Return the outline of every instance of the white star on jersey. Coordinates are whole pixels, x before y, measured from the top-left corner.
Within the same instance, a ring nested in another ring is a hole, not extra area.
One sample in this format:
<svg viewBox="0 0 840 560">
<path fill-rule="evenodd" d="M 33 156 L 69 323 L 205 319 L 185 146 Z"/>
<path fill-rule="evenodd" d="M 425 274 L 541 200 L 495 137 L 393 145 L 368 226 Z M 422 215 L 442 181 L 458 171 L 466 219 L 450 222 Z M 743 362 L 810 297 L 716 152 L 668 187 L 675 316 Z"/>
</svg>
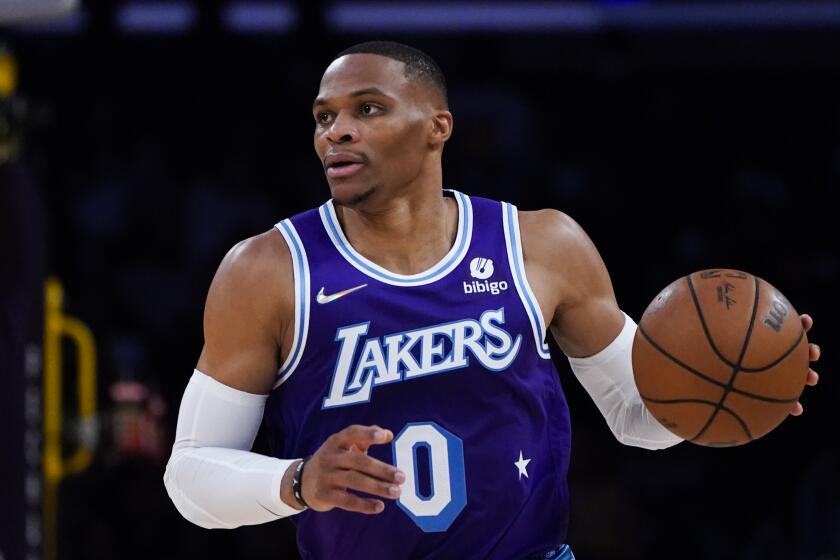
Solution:
<svg viewBox="0 0 840 560">
<path fill-rule="evenodd" d="M 527 469 L 527 465 L 530 463 L 531 459 L 524 459 L 522 451 L 520 450 L 519 460 L 513 464 L 518 468 L 519 474 L 519 478 L 521 481 L 522 476 L 528 477 Z"/>
</svg>

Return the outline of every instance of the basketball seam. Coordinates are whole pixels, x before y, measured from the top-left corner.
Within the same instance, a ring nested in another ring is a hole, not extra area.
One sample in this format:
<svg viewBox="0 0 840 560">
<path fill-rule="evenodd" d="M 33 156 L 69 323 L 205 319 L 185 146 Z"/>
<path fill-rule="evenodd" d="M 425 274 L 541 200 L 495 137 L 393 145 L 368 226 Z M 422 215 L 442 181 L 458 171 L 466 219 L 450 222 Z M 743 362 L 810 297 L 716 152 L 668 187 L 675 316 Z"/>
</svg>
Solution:
<svg viewBox="0 0 840 560">
<path fill-rule="evenodd" d="M 702 326 L 712 350 L 725 365 L 733 368 L 737 366 L 730 361 L 720 352 L 715 343 L 706 322 L 691 278 L 686 276 L 691 296 L 699 315 Z M 798 346 L 804 335 L 804 329 L 801 329 L 799 336 L 793 345 L 776 360 L 768 365 L 754 368 L 749 368 L 741 367 L 739 372 L 752 373 L 760 373 L 774 367 L 790 355 Z M 754 276 L 756 283 L 756 288 L 758 291 L 760 278 Z"/>
<path fill-rule="evenodd" d="M 715 343 L 707 324 L 697 295 L 690 275 L 686 277 L 691 296 L 700 320 L 703 329 L 707 339 L 714 353 L 729 367 L 733 368 L 737 366 L 731 362 L 720 352 Z"/>
<path fill-rule="evenodd" d="M 709 419 L 697 435 L 693 437 L 690 441 L 696 441 L 706 432 L 713 422 L 726 399 L 728 395 L 732 390 L 748 347 L 754 327 L 757 314 L 760 290 L 758 278 L 754 276 L 755 290 L 755 294 L 751 316 L 744 342 L 737 362 L 734 367 L 729 381 L 726 386 L 719 402 Z M 700 308 L 698 299 L 694 299 L 696 309 L 702 320 L 702 312 Z M 693 295 L 694 294 L 690 276 L 687 279 Z M 713 344 L 707 329 L 706 333 L 709 338 L 709 343 Z M 747 439 L 751 441 L 752 437 Z"/>
<path fill-rule="evenodd" d="M 648 342 L 658 351 L 667 358 L 685 370 L 719 387 L 723 388 L 727 385 L 701 372 L 682 362 L 663 348 L 651 338 L 640 323 L 639 330 Z M 732 386 L 731 392 L 739 394 L 746 397 L 766 402 L 781 403 L 796 402 L 798 397 L 787 399 L 782 399 L 755 394 Z"/>
<path fill-rule="evenodd" d="M 707 404 L 711 406 L 717 406 L 717 402 L 700 399 L 655 399 L 641 395 L 643 399 L 660 404 L 673 404 L 692 403 Z M 752 439 L 752 436 L 745 421 L 735 412 L 727 407 L 721 405 L 721 410 L 729 413 L 739 422 L 748 438 Z"/>
<path fill-rule="evenodd" d="M 757 368 L 741 368 L 741 373 L 760 373 L 774 367 L 780 363 L 796 350 L 805 335 L 804 329 L 801 328 L 799 336 L 793 345 L 779 358 L 770 364 L 769 365 Z"/>
</svg>

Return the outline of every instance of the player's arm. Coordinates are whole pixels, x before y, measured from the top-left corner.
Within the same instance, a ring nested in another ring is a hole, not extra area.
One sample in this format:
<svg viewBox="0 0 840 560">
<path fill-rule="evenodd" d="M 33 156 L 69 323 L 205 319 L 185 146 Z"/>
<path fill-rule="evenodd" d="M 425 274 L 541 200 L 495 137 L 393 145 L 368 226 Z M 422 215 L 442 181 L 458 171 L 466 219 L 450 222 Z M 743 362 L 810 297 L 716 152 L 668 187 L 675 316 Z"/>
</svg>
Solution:
<svg viewBox="0 0 840 560">
<path fill-rule="evenodd" d="M 561 349 L 568 357 L 572 370 L 595 402 L 617 439 L 624 444 L 658 450 L 683 441 L 664 428 L 649 412 L 643 403 L 634 382 L 631 355 L 636 323 L 619 309 L 608 272 L 595 246 L 580 226 L 568 216 L 556 210 L 520 213 L 523 250 L 528 278 L 541 304 L 552 334 Z"/>
<path fill-rule="evenodd" d="M 294 319 L 292 266 L 288 248 L 278 231 L 272 230 L 236 245 L 224 259 L 209 290 L 204 316 L 205 346 L 182 400 L 175 443 L 164 479 L 169 495 L 180 512 L 190 521 L 207 528 L 228 528 L 271 521 L 303 510 L 292 492 L 292 477 L 301 459 L 279 459 L 250 452 L 263 416 L 265 403 L 274 384 L 283 349 L 290 347 Z M 389 442 L 393 434 L 374 426 L 351 426 L 328 439 L 307 463 L 302 492 L 311 508 L 322 511 L 336 507 L 373 513 L 382 509 L 380 501 L 359 498 L 346 492 L 346 487 L 393 498 L 394 468 L 365 455 L 368 445 Z"/>
<path fill-rule="evenodd" d="M 225 255 L 209 289 L 204 314 L 204 346 L 196 368 L 186 387 L 181 404 L 175 441 L 164 479 L 168 493 L 179 512 L 189 521 L 206 528 L 228 528 L 269 521 L 297 512 L 295 508 L 281 499 L 281 479 L 292 462 L 250 453 L 261 422 L 267 396 L 273 384 L 280 353 L 280 342 L 286 333 L 293 282 L 290 255 L 278 231 L 270 231 L 239 243 Z"/>
</svg>

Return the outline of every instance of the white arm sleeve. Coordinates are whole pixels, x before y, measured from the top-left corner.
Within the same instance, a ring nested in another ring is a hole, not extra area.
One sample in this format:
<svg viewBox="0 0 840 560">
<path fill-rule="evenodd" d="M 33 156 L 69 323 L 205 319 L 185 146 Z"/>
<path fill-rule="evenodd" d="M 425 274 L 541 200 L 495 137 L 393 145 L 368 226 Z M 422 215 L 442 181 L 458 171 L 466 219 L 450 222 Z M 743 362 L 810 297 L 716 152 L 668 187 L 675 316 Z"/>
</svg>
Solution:
<svg viewBox="0 0 840 560">
<path fill-rule="evenodd" d="M 204 528 L 228 528 L 263 523 L 300 512 L 284 502 L 280 496 L 281 480 L 287 468 L 295 460 L 282 460 L 250 452 L 261 422 L 267 395 L 256 395 L 237 390 L 195 370 L 187 386 L 181 403 L 174 446 L 164 476 L 166 489 L 177 510 L 189 521 Z"/>
<path fill-rule="evenodd" d="M 588 358 L 569 358 L 572 370 L 598 407 L 616 438 L 623 444 L 650 449 L 662 449 L 675 445 L 684 440 L 664 428 L 649 411 L 643 402 L 634 381 L 631 353 L 637 325 L 626 313 L 623 329 L 613 342 L 600 352 Z"/>
</svg>

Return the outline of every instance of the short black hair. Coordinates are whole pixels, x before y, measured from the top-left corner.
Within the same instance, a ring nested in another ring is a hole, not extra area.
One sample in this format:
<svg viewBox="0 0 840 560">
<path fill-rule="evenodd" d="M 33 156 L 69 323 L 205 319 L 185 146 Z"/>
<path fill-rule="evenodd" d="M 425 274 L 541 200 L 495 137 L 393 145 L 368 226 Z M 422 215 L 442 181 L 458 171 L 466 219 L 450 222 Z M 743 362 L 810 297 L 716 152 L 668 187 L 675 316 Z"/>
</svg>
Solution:
<svg viewBox="0 0 840 560">
<path fill-rule="evenodd" d="M 334 60 L 346 55 L 355 54 L 374 54 L 390 58 L 405 63 L 405 76 L 410 80 L 418 79 L 426 82 L 440 93 L 444 106 L 448 106 L 448 100 L 446 80 L 441 69 L 434 59 L 423 51 L 401 43 L 390 41 L 370 41 L 354 45 L 337 54 Z"/>
</svg>

